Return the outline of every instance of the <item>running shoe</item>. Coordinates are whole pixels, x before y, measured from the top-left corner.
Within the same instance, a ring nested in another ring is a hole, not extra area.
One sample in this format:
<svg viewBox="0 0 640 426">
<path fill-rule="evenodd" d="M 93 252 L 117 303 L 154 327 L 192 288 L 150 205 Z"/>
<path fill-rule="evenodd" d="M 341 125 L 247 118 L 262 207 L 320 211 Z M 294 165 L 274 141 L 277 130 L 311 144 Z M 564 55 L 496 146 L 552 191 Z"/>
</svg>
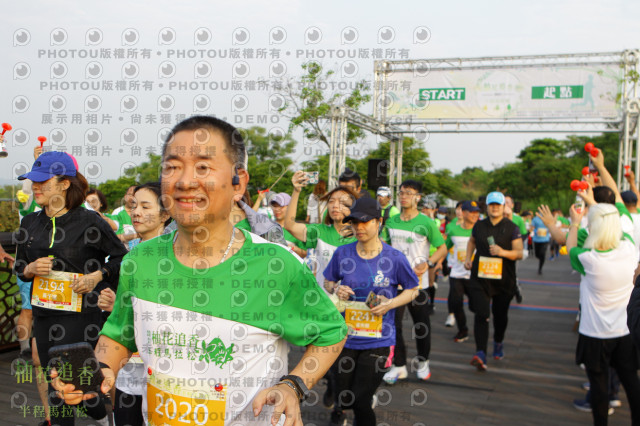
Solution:
<svg viewBox="0 0 640 426">
<path fill-rule="evenodd" d="M 493 354 L 493 358 L 496 360 L 500 360 L 504 358 L 504 347 L 503 343 L 494 342 Z"/>
<path fill-rule="evenodd" d="M 613 408 L 617 408 L 622 406 L 621 400 L 619 399 L 618 395 L 614 395 L 609 397 L 609 407 Z"/>
<path fill-rule="evenodd" d="M 399 379 L 406 379 L 408 376 L 408 372 L 406 366 L 398 367 L 394 366 L 383 376 L 383 381 L 388 384 L 391 385 L 395 384 Z"/>
<path fill-rule="evenodd" d="M 575 399 L 573 402 L 574 407 L 578 410 L 580 411 L 592 413 L 592 408 L 589 401 L 585 399 Z M 612 415 L 614 413 L 614 409 L 610 406 L 608 410 L 608 415 Z"/>
<path fill-rule="evenodd" d="M 445 322 L 445 326 L 447 327 L 451 327 L 455 326 L 456 322 L 454 313 L 450 313 L 450 315 L 449 313 Z"/>
<path fill-rule="evenodd" d="M 478 370 L 479 371 L 483 372 L 487 370 L 486 361 L 486 356 L 484 352 L 485 351 L 478 351 L 474 356 L 471 361 L 471 365 L 475 366 Z"/>
<path fill-rule="evenodd" d="M 468 331 L 459 331 L 454 337 L 453 341 L 460 343 L 465 341 L 469 339 Z"/>
<path fill-rule="evenodd" d="M 416 372 L 416 376 L 421 380 L 425 381 L 430 379 L 431 375 L 430 369 L 429 366 L 429 362 L 427 359 L 426 361 L 422 361 L 418 363 L 418 368 Z"/>
<path fill-rule="evenodd" d="M 522 290 L 521 286 L 519 282 L 517 282 L 516 287 L 515 297 L 518 304 L 521 304 L 523 300 L 522 291 Z"/>
</svg>

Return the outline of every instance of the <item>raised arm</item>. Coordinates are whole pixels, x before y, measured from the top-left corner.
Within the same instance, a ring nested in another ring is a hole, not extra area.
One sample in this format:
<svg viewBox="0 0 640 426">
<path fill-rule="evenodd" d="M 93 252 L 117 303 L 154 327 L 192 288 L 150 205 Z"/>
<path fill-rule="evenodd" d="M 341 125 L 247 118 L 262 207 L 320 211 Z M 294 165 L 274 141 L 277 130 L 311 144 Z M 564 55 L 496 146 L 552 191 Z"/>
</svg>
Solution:
<svg viewBox="0 0 640 426">
<path fill-rule="evenodd" d="M 558 244 L 562 245 L 566 244 L 566 235 L 560 228 L 556 226 L 556 220 L 551 211 L 547 205 L 539 205 L 537 213 L 536 211 L 536 216 L 541 220 L 548 229 L 551 236 Z"/>
<path fill-rule="evenodd" d="M 291 233 L 294 237 L 303 242 L 306 242 L 307 236 L 307 229 L 305 225 L 297 222 L 295 220 L 297 213 L 297 207 L 301 191 L 306 184 L 308 178 L 303 171 L 296 171 L 292 177 L 292 181 L 294 188 L 293 192 L 291 195 L 291 199 L 287 208 L 284 221 L 284 228 Z"/>
<path fill-rule="evenodd" d="M 606 168 L 604 164 L 604 158 L 603 153 L 600 148 L 597 156 L 590 155 L 591 160 L 594 166 L 598 169 L 603 185 L 608 187 L 614 191 L 616 203 L 623 203 L 619 190 L 615 181 L 609 172 Z"/>
</svg>

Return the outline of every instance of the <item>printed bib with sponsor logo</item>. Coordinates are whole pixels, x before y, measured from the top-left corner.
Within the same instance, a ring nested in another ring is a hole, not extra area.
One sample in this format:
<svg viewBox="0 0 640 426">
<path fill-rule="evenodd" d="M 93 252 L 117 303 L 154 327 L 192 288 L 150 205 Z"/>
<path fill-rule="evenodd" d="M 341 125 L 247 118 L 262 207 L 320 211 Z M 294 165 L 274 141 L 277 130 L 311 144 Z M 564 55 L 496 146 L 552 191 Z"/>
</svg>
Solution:
<svg viewBox="0 0 640 426">
<path fill-rule="evenodd" d="M 200 425 L 225 426 L 225 409 L 227 390 L 227 386 L 222 384 L 211 386 L 196 380 L 179 380 L 175 377 L 153 371 L 149 378 L 147 386 L 147 418 L 149 426 L 167 426 Z"/>
<path fill-rule="evenodd" d="M 464 264 L 466 257 L 467 241 L 460 241 L 462 242 L 457 242 L 455 245 L 455 249 L 457 253 L 457 257 L 456 257 L 458 262 Z"/>
<path fill-rule="evenodd" d="M 364 337 L 378 338 L 382 337 L 382 321 L 383 317 L 379 315 L 374 315 L 366 304 L 362 302 L 354 302 L 347 307 L 345 311 L 345 321 L 348 327 L 348 331 L 349 335 Z"/>
<path fill-rule="evenodd" d="M 536 233 L 537 235 L 537 237 L 541 237 L 543 238 L 547 236 L 548 230 L 545 228 L 538 228 Z"/>
<path fill-rule="evenodd" d="M 82 307 L 82 294 L 75 293 L 70 287 L 74 279 L 81 277 L 83 274 L 56 271 L 52 271 L 48 276 L 38 276 L 34 277 L 31 305 L 43 308 L 73 312 L 80 312 Z"/>
<path fill-rule="evenodd" d="M 498 280 L 502 278 L 502 267 L 503 265 L 502 258 L 498 258 L 490 257 L 480 256 L 479 260 L 478 277 L 483 278 L 492 279 L 496 279 Z"/>
</svg>

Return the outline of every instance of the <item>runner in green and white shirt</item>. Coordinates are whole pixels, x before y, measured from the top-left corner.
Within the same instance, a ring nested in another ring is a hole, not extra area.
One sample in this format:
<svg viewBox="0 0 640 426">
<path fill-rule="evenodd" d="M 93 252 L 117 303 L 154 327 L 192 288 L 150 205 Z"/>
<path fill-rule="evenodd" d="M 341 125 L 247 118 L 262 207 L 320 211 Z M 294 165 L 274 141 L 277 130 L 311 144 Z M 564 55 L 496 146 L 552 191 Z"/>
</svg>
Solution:
<svg viewBox="0 0 640 426">
<path fill-rule="evenodd" d="M 450 286 L 448 299 L 449 311 L 453 313 L 458 327 L 458 332 L 454 337 L 454 342 L 465 342 L 468 338 L 468 330 L 463 302 L 465 294 L 468 294 L 470 282 L 470 271 L 464 267 L 466 256 L 467 245 L 472 233 L 472 229 L 479 218 L 479 207 L 475 201 L 464 201 L 461 206 L 462 218 L 458 223 L 447 227 L 447 237 L 446 244 L 448 249 L 453 249 L 450 263 L 451 269 L 449 276 L 449 280 Z"/>
<path fill-rule="evenodd" d="M 402 183 L 398 194 L 400 199 L 401 213 L 388 220 L 381 236 L 384 241 L 405 254 L 421 283 L 421 289 L 416 299 L 407 306 L 413 320 L 419 361 L 416 373 L 417 377 L 422 380 L 428 380 L 431 375 L 429 364 L 429 360 L 431 345 L 431 327 L 429 315 L 427 308 L 428 297 L 427 288 L 429 284 L 429 269 L 434 267 L 438 261 L 446 256 L 447 250 L 442 236 L 434 221 L 418 211 L 418 204 L 421 198 L 422 184 L 414 180 L 407 180 Z M 406 350 L 402 334 L 403 307 L 399 307 L 395 317 L 396 335 L 396 344 L 394 358 L 394 366 L 382 379 L 389 384 L 393 384 L 399 379 L 404 379 L 409 375 L 406 366 Z M 437 248 L 436 252 L 430 256 L 429 252 L 431 244 Z"/>
<path fill-rule="evenodd" d="M 147 370 L 149 382 L 144 404 L 148 424 L 264 425 L 275 424 L 286 416 L 287 425 L 302 426 L 299 403 L 309 395 L 308 390 L 324 375 L 343 347 L 346 327 L 335 307 L 319 288 L 308 268 L 285 247 L 269 242 L 248 232 L 234 228 L 229 219 L 231 207 L 244 193 L 249 177 L 244 164 L 245 148 L 240 135 L 232 125 L 213 117 L 194 116 L 175 126 L 163 150 L 162 185 L 163 200 L 177 225 L 177 231 L 140 244 L 127 255 L 113 313 L 105 325 L 96 350 L 105 378 L 101 390 L 106 393 L 113 384 L 114 376 L 134 350 L 138 349 Z M 307 347 L 299 364 L 287 375 L 287 348 L 284 340 Z M 56 378 L 53 385 L 67 403 L 74 404 L 93 395 L 83 395 Z M 264 409 L 266 405 L 273 405 L 273 411 Z"/>
<path fill-rule="evenodd" d="M 316 224 L 305 224 L 296 222 L 297 206 L 301 190 L 305 186 L 308 179 L 304 171 L 296 171 L 292 178 L 294 189 L 288 205 L 284 222 L 284 227 L 294 237 L 303 242 L 306 249 L 315 249 L 316 259 L 311 262 L 312 269 L 318 282 L 323 288 L 324 278 L 323 273 L 337 247 L 351 243 L 356 241 L 351 229 L 347 224 L 343 224 L 342 220 L 349 215 L 351 206 L 357 197 L 349 188 L 338 186 L 327 193 L 321 200 L 328 200 L 326 210 L 327 214 L 322 223 Z"/>
</svg>

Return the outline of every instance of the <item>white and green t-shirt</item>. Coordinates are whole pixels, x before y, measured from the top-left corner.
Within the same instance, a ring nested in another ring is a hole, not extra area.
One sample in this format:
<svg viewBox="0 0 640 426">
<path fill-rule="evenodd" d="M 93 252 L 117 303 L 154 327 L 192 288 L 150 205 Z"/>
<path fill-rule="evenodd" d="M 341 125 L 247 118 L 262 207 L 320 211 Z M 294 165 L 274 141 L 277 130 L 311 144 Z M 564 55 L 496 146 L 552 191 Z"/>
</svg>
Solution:
<svg viewBox="0 0 640 426">
<path fill-rule="evenodd" d="M 333 225 L 328 225 L 321 223 L 319 224 L 306 224 L 307 231 L 306 236 L 306 241 L 303 248 L 308 249 L 315 249 L 315 261 L 312 262 L 312 270 L 314 271 L 316 279 L 319 285 L 324 289 L 324 271 L 332 257 L 337 247 L 351 243 L 356 241 L 355 237 L 344 237 L 339 234 Z"/>
<path fill-rule="evenodd" d="M 397 215 L 388 219 L 382 234 L 382 239 L 401 252 L 407 257 L 412 267 L 428 261 L 431 245 L 438 248 L 444 244 L 444 240 L 435 221 L 420 212 L 416 217 L 408 221 L 401 220 L 401 215 Z M 425 280 L 421 280 L 421 288 L 427 288 L 429 283 Z"/>
<path fill-rule="evenodd" d="M 243 247 L 226 261 L 211 268 L 193 270 L 176 260 L 172 243 L 175 233 L 163 235 L 138 245 L 123 259 L 115 306 L 101 333 L 140 355 L 148 374 L 147 391 L 143 399 L 143 412 L 149 424 L 161 424 L 181 417 L 186 424 L 228 425 L 267 424 L 272 413 L 268 408 L 255 419 L 250 404 L 258 392 L 276 384 L 280 377 L 288 372 L 286 341 L 299 346 L 327 346 L 340 342 L 348 332 L 344 320 L 330 300 L 319 288 L 310 270 L 285 247 L 265 240 L 243 230 L 246 240 Z"/>
<path fill-rule="evenodd" d="M 470 279 L 470 270 L 468 270 L 463 266 L 466 258 L 467 245 L 472 233 L 472 228 L 466 230 L 456 223 L 455 225 L 447 227 L 447 239 L 446 241 L 447 249 L 453 249 L 449 264 L 451 268 L 450 277 L 462 279 Z"/>
<path fill-rule="evenodd" d="M 634 286 L 633 281 L 634 272 L 638 262 L 638 254 L 632 239 L 628 234 L 624 234 L 623 239 L 617 248 L 605 251 L 578 247 L 573 247 L 569 253 L 572 267 L 581 274 L 580 291 L 580 301 L 581 311 L 579 331 L 583 335 L 596 338 L 605 339 L 620 337 L 629 334 L 626 309 Z"/>
</svg>

